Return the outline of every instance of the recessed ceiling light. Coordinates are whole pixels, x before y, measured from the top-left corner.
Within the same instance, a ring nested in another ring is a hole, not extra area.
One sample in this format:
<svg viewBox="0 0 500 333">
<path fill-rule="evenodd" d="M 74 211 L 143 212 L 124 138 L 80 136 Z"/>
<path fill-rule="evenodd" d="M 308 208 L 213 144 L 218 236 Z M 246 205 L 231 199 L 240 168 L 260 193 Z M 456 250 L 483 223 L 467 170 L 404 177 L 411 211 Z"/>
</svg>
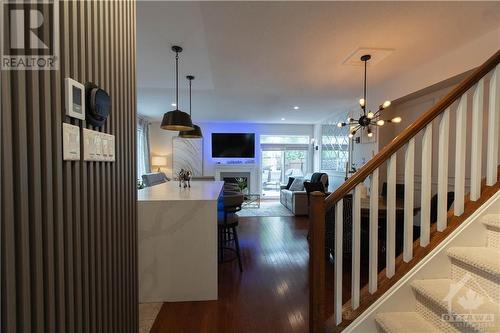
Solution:
<svg viewBox="0 0 500 333">
<path fill-rule="evenodd" d="M 293 108 L 294 110 L 298 110 L 299 108 L 299 106 L 294 106 Z"/>
<path fill-rule="evenodd" d="M 281 118 L 282 121 L 286 120 L 284 119 L 286 118 Z"/>
<path fill-rule="evenodd" d="M 172 108 L 173 107 L 176 107 L 178 105 L 175 103 L 171 103 Z"/>
</svg>

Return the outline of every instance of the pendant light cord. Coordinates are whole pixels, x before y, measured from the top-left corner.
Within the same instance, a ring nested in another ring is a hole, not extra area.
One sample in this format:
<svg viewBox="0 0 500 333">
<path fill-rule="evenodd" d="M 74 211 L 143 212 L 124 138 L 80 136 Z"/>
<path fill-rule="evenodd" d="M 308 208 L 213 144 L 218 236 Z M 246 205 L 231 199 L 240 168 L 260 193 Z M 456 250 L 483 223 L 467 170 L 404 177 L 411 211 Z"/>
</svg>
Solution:
<svg viewBox="0 0 500 333">
<path fill-rule="evenodd" d="M 179 56 L 177 50 L 176 52 L 176 107 L 177 111 L 179 109 L 178 96 L 179 95 L 178 90 L 178 62 Z"/>
<path fill-rule="evenodd" d="M 190 108 L 189 106 L 190 117 L 191 115 L 191 108 L 192 100 L 191 95 L 192 83 L 192 79 L 189 79 L 189 102 Z"/>
<path fill-rule="evenodd" d="M 366 102 L 367 104 L 366 95 L 366 89 L 367 71 L 367 60 L 365 60 L 364 77 L 364 97 L 363 95 L 364 100 L 364 104 L 363 109 L 364 115 L 366 115 Z"/>
</svg>

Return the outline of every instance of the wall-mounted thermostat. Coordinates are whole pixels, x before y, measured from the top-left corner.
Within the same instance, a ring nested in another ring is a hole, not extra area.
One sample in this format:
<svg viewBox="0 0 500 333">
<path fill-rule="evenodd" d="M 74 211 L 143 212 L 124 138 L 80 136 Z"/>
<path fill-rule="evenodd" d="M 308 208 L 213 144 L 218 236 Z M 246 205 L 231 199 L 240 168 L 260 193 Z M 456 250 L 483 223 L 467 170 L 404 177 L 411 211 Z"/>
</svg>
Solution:
<svg viewBox="0 0 500 333">
<path fill-rule="evenodd" d="M 80 160 L 80 128 L 71 124 L 63 123 L 63 160 Z"/>
<path fill-rule="evenodd" d="M 70 78 L 65 78 L 65 89 L 66 115 L 83 120 L 85 120 L 85 86 L 82 84 Z"/>
</svg>

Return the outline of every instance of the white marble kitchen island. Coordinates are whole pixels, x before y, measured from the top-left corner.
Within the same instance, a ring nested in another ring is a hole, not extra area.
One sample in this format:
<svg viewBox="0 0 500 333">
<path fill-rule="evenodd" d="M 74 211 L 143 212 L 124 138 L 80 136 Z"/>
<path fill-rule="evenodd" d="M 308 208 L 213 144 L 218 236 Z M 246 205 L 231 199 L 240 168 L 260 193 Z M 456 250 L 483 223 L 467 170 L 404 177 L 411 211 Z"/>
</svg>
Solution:
<svg viewBox="0 0 500 333">
<path fill-rule="evenodd" d="M 223 187 L 223 181 L 192 181 L 190 189 L 179 188 L 177 181 L 171 181 L 166 183 L 143 189 L 138 191 L 138 247 L 139 299 L 141 303 L 152 302 L 217 300 L 217 203 Z"/>
</svg>

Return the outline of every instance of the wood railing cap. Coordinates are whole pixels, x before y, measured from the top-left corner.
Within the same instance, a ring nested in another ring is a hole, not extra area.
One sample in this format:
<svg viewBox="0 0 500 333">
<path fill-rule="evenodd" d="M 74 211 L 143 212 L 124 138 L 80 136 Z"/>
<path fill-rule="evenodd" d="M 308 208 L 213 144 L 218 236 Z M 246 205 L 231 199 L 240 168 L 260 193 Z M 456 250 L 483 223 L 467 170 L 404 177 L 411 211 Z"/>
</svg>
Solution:
<svg viewBox="0 0 500 333">
<path fill-rule="evenodd" d="M 334 192 L 325 198 L 325 203 L 328 208 L 350 192 L 357 185 L 362 182 L 376 169 L 423 129 L 435 118 L 444 111 L 479 81 L 483 77 L 491 71 L 500 61 L 500 49 L 494 54 L 488 60 L 474 70 L 474 72 L 460 83 L 449 93 L 398 135 L 375 156 L 370 160 L 345 182 Z"/>
</svg>

